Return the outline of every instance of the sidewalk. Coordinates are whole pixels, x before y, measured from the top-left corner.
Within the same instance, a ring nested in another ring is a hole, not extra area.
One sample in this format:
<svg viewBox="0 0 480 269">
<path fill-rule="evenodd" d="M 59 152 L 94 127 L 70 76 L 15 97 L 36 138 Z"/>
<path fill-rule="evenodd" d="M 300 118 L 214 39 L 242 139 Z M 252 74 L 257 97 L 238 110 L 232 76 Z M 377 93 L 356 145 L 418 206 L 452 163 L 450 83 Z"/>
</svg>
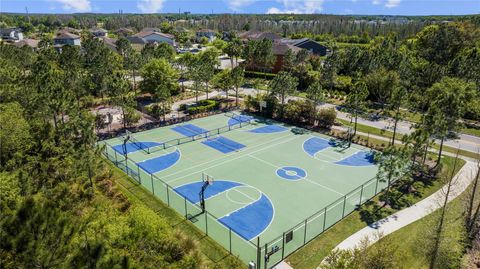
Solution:
<svg viewBox="0 0 480 269">
<path fill-rule="evenodd" d="M 366 227 L 352 235 L 335 247 L 342 250 L 353 249 L 358 246 L 360 242 L 366 238 L 370 239 L 369 243 L 370 245 L 374 243 L 379 239 L 377 235 L 380 234 L 384 236 L 394 232 L 422 218 L 431 213 L 435 210 L 441 207 L 441 202 L 446 192 L 447 186 L 445 186 L 433 194 L 414 205 L 389 216 Z M 477 164 L 469 160 L 454 177 L 450 194 L 448 198 L 449 202 L 466 190 L 466 189 L 476 176 L 477 168 Z"/>
</svg>

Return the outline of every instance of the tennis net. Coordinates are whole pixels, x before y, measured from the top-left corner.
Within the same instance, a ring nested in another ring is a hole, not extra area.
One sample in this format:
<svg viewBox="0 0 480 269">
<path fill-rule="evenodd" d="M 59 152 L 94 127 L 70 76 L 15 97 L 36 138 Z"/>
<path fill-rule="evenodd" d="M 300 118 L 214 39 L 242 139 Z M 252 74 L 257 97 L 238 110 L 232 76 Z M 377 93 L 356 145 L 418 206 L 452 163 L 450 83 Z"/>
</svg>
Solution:
<svg viewBox="0 0 480 269">
<path fill-rule="evenodd" d="M 132 132 L 126 130 L 126 136 L 128 136 L 130 141 L 131 141 L 134 146 L 148 154 L 149 153 L 148 148 L 148 147 L 134 137 Z"/>
<path fill-rule="evenodd" d="M 241 115 L 242 114 L 237 114 L 233 112 L 226 112 L 225 115 L 226 116 L 231 118 L 237 121 L 241 124 L 250 123 L 250 121 L 253 119 L 249 116 Z"/>
</svg>

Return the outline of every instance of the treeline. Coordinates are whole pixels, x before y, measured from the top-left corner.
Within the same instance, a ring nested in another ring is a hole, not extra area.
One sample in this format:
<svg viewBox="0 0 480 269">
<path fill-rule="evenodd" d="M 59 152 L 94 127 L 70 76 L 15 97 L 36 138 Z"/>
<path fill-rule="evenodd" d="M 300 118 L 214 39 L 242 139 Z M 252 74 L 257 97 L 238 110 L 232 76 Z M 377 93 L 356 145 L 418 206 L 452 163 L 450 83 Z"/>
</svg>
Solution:
<svg viewBox="0 0 480 269">
<path fill-rule="evenodd" d="M 151 14 L 145 15 L 135 14 L 34 14 L 27 16 L 23 14 L 2 14 L 0 18 L 0 25 L 21 27 L 24 31 L 29 32 L 35 28 L 47 31 L 52 31 L 63 26 L 86 29 L 101 24 L 109 30 L 115 30 L 122 27 L 131 27 L 138 30 L 148 27 L 156 27 L 164 22 L 172 25 L 184 27 L 190 29 L 210 28 L 219 31 L 239 31 L 246 30 L 271 31 L 287 36 L 295 34 L 330 35 L 336 38 L 342 36 L 351 36 L 355 35 L 360 37 L 367 35 L 371 37 L 383 36 L 395 31 L 401 40 L 412 36 L 428 25 L 449 21 L 470 21 L 478 25 L 480 21 L 479 16 L 446 16 L 406 17 L 384 16 L 364 16 L 314 15 L 232 15 L 228 14 L 210 15 L 158 14 Z M 341 42 L 348 41 L 353 42 L 357 40 L 350 40 L 343 37 Z"/>
<path fill-rule="evenodd" d="M 101 159 L 95 130 L 101 122 L 90 112 L 97 98 L 108 104 L 122 107 L 124 119 L 129 123 L 135 117 L 136 89 L 127 76 L 138 66 L 146 66 L 141 70 L 145 80 L 140 84 L 150 87 L 148 76 L 151 72 L 163 76 L 153 87 L 155 93 L 177 91 L 178 86 L 170 60 L 174 52 L 171 47 L 147 47 L 139 54 L 146 63 L 133 61 L 129 44 L 119 46 L 120 55 L 110 50 L 99 40 L 87 36 L 83 41 L 82 49 L 76 46 L 64 46 L 59 54 L 48 40 L 43 40 L 37 52 L 27 47 L 19 48 L 9 45 L 0 44 L 0 252 L 1 268 L 195 268 L 212 267 L 201 254 L 198 242 L 173 229 L 171 224 L 143 206 L 134 204 L 117 189 L 112 168 Z M 240 263 L 233 261 L 227 268 L 238 267 Z M 160 100 L 169 99 L 165 95 L 156 97 Z"/>
</svg>

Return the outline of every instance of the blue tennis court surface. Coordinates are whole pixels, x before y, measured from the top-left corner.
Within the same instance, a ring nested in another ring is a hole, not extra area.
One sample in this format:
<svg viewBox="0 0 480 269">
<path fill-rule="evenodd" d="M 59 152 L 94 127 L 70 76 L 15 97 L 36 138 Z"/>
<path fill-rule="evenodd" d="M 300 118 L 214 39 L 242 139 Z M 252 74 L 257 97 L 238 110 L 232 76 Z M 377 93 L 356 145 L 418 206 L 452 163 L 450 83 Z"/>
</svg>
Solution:
<svg viewBox="0 0 480 269">
<path fill-rule="evenodd" d="M 374 155 L 376 155 L 372 152 L 366 151 L 360 151 L 344 159 L 337 162 L 335 163 L 337 164 L 351 166 L 367 166 L 374 165 Z"/>
<path fill-rule="evenodd" d="M 154 158 L 150 159 L 140 162 L 137 163 L 139 167 L 146 171 L 147 172 L 153 174 L 159 172 L 168 168 L 174 165 L 180 158 L 180 152 L 181 151 L 177 150 L 176 151 Z"/>
<path fill-rule="evenodd" d="M 203 134 L 208 132 L 208 130 L 202 128 L 192 124 L 185 124 L 183 125 L 179 125 L 172 128 L 171 129 L 183 135 L 188 137 Z"/>
<path fill-rule="evenodd" d="M 112 147 L 115 151 L 121 154 L 130 153 L 156 146 L 161 145 L 161 143 L 153 142 L 142 142 L 134 143 L 130 142 L 126 144 L 126 151 L 128 152 L 124 152 L 123 145 L 124 144 L 119 144 Z"/>
<path fill-rule="evenodd" d="M 304 151 L 310 155 L 310 156 L 314 157 L 316 153 L 329 147 L 332 147 L 334 144 L 334 142 L 329 142 L 331 141 L 322 138 L 316 137 L 312 137 L 304 142 L 303 147 Z"/>
<path fill-rule="evenodd" d="M 218 137 L 207 139 L 201 142 L 202 143 L 225 154 L 240 150 L 246 146 L 235 141 L 234 141 L 222 136 L 218 136 Z"/>
<path fill-rule="evenodd" d="M 282 126 L 276 125 L 266 125 L 268 126 L 259 127 L 251 130 L 248 132 L 257 133 L 275 133 L 282 132 L 288 130 L 288 128 Z"/>
<path fill-rule="evenodd" d="M 190 183 L 173 189 L 178 193 L 183 196 L 188 200 L 193 203 L 199 203 L 199 193 L 202 187 L 203 182 L 196 182 Z M 206 200 L 207 199 L 218 194 L 238 186 L 242 186 L 242 184 L 236 182 L 220 180 L 216 180 L 213 185 L 209 186 L 205 191 L 204 195 Z"/>
<path fill-rule="evenodd" d="M 305 178 L 307 174 L 306 175 L 306 171 L 298 167 L 294 167 L 288 166 L 287 167 L 283 167 L 277 170 L 276 172 L 279 177 L 289 180 L 297 180 Z"/>
<path fill-rule="evenodd" d="M 268 227 L 273 218 L 274 211 L 273 206 L 270 200 L 263 193 L 260 199 L 226 216 L 219 219 L 220 222 L 229 227 L 239 235 L 245 239 L 250 240 L 258 235 Z"/>
<path fill-rule="evenodd" d="M 254 117 L 243 115 L 236 115 L 234 118 L 230 118 L 228 121 L 228 125 L 230 126 L 239 124 L 251 121 L 253 118 Z"/>
</svg>

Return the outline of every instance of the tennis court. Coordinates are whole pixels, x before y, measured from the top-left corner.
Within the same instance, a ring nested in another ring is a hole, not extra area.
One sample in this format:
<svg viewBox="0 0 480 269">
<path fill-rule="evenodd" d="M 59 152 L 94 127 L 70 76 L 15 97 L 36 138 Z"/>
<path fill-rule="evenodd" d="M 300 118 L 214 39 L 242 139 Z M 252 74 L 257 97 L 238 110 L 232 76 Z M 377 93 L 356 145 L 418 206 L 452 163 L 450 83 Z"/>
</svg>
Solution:
<svg viewBox="0 0 480 269">
<path fill-rule="evenodd" d="M 106 144 L 105 155 L 133 178 L 233 254 L 239 256 L 245 263 L 254 262 L 258 268 L 266 268 L 274 265 L 331 226 L 386 187 L 386 183 L 376 180 L 377 167 L 373 160 L 374 153 L 368 149 L 354 144 L 347 148 L 341 141 L 305 130 L 301 134 L 292 131 L 294 127 L 250 116 L 230 113 L 211 116 L 179 124 L 131 134 L 129 142 L 123 144 L 124 136 L 100 142 Z M 199 194 L 206 174 L 215 180 L 204 192 L 205 212 L 201 208 Z"/>
</svg>

